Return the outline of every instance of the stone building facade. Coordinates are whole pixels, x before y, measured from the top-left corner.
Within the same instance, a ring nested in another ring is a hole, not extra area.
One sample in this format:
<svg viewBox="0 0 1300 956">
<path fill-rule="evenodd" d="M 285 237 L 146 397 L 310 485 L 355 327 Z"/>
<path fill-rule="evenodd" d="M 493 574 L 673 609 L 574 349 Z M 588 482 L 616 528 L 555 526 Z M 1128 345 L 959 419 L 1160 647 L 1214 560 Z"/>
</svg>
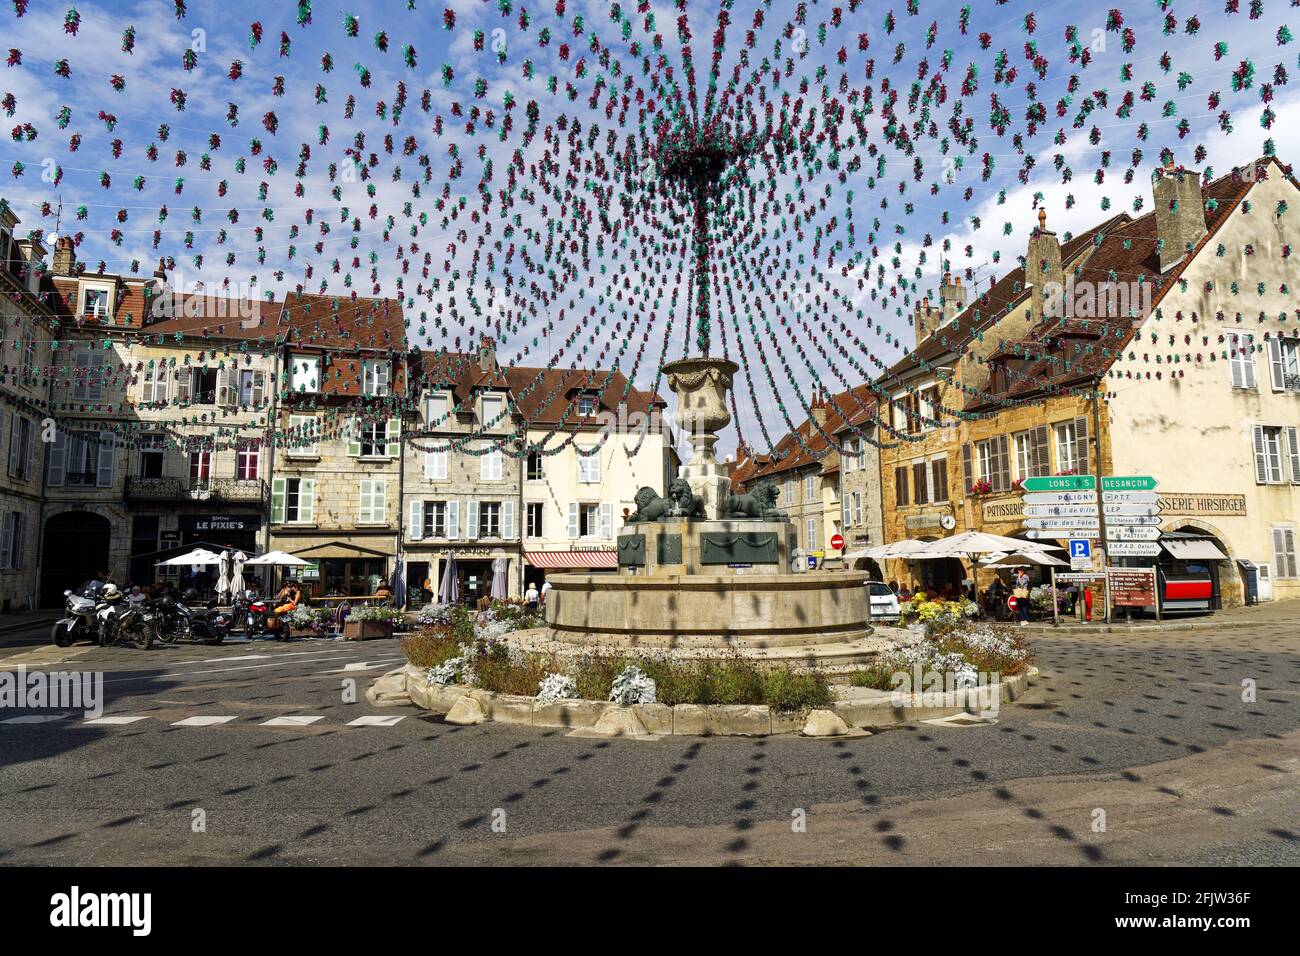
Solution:
<svg viewBox="0 0 1300 956">
<path fill-rule="evenodd" d="M 42 517 L 46 432 L 49 419 L 49 373 L 53 335 L 58 327 L 57 318 L 41 298 L 46 252 L 38 237 L 21 238 L 16 231 L 20 221 L 6 205 L 0 204 L 0 343 L 0 613 L 33 607 L 37 602 Z"/>
<path fill-rule="evenodd" d="M 405 573 L 411 604 L 423 604 L 436 599 L 453 553 L 462 601 L 473 601 L 490 594 L 496 568 L 504 568 L 507 598 L 518 599 L 522 596 L 520 420 L 512 405 L 507 376 L 497 365 L 493 343 L 485 339 L 479 353 L 427 352 L 412 357 L 410 376 L 412 397 L 418 397 L 418 408 L 408 419 L 403 475 Z"/>
</svg>

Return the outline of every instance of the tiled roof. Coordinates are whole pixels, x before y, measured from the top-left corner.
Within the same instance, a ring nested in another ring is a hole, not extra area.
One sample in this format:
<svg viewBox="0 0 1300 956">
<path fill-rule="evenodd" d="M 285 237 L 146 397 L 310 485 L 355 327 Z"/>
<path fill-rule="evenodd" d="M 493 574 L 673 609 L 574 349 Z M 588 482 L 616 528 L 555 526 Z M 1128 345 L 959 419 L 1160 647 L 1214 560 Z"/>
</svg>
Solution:
<svg viewBox="0 0 1300 956">
<path fill-rule="evenodd" d="M 957 352 L 964 348 L 979 331 L 993 324 L 1027 296 L 1024 267 L 1018 266 L 993 284 L 991 288 L 976 296 L 952 322 L 943 324 L 933 332 L 914 349 L 893 365 L 878 381 L 887 386 L 900 377 L 920 367 L 922 362 L 931 362 L 950 352 Z M 1087 250 L 1097 235 L 1129 219 L 1122 213 L 1111 217 L 1062 244 L 1062 263 L 1066 264 Z"/>
<path fill-rule="evenodd" d="M 584 421 L 570 405 L 581 391 L 597 392 L 597 411 L 617 412 L 620 403 L 625 403 L 629 414 L 639 413 L 647 414 L 653 409 L 663 409 L 667 405 L 659 394 L 630 387 L 626 377 L 619 369 L 613 372 L 585 369 L 546 369 L 519 366 L 505 370 L 506 379 L 522 416 L 533 424 L 553 426 L 562 422 L 568 427 Z"/>
<path fill-rule="evenodd" d="M 1013 377 L 1009 388 L 996 399 L 978 395 L 967 407 L 968 411 L 985 410 L 1040 394 L 1059 394 L 1104 374 L 1134 335 L 1134 323 L 1126 316 L 1103 316 L 1092 319 L 1050 319 L 1039 323 L 1025 338 L 1031 350 L 1041 356 L 1045 350 L 1051 357 L 1038 357 Z M 1206 211 L 1207 234 L 1198 247 L 1162 276 L 1156 246 L 1156 215 L 1150 212 L 1107 235 L 1076 276 L 1076 283 L 1142 282 L 1151 284 L 1153 311 L 1203 246 L 1209 242 L 1242 200 L 1253 183 L 1229 174 L 1216 179 L 1202 191 L 1205 201 L 1215 200 L 1216 209 Z M 1088 349 L 1081 339 L 1093 340 L 1093 347 Z"/>
<path fill-rule="evenodd" d="M 770 456 L 761 464 L 757 464 L 742 478 L 736 478 L 733 471 L 733 484 L 754 479 L 771 477 L 824 461 L 825 456 L 817 457 L 832 446 L 824 434 L 833 436 L 844 432 L 852 425 L 858 425 L 875 417 L 876 403 L 875 395 L 870 384 L 865 384 L 827 398 L 826 419 L 820 431 L 814 425 L 810 417 L 798 427 L 797 433 L 788 433 L 778 441 Z M 835 467 L 831 465 L 823 469 L 823 473 L 832 473 Z"/>
<path fill-rule="evenodd" d="M 405 326 L 400 300 L 338 297 L 292 293 L 284 302 L 279 314 L 277 326 L 282 339 L 292 350 L 330 352 L 330 360 L 321 371 L 321 391 L 326 394 L 354 397 L 362 393 L 362 364 L 365 359 L 396 358 L 405 352 Z M 406 390 L 400 363 L 395 363 L 390 390 L 393 395 L 403 395 Z"/>
</svg>

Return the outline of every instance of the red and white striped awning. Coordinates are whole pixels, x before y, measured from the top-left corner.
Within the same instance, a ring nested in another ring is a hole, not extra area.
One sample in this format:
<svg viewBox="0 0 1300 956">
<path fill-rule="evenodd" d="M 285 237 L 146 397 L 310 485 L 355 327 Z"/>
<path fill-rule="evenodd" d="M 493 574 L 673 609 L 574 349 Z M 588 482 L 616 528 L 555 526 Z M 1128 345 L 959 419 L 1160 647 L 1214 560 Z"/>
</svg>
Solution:
<svg viewBox="0 0 1300 956">
<path fill-rule="evenodd" d="M 612 549 L 595 550 L 525 551 L 525 557 L 531 566 L 543 569 L 617 568 L 618 564 L 617 550 Z"/>
</svg>

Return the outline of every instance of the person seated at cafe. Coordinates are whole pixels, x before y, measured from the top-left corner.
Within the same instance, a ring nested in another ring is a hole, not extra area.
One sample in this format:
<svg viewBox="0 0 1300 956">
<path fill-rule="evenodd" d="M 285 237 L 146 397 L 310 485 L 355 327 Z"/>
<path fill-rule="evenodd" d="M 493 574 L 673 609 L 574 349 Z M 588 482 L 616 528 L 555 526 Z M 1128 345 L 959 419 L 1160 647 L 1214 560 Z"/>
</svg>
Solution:
<svg viewBox="0 0 1300 956">
<path fill-rule="evenodd" d="M 392 589 L 387 581 L 381 581 L 377 586 L 374 593 L 375 599 L 374 604 L 377 606 L 391 606 L 393 602 L 393 594 Z"/>
<path fill-rule="evenodd" d="M 302 599 L 301 591 L 296 581 L 290 578 L 286 580 L 274 599 L 275 603 L 274 613 L 277 617 L 289 614 L 296 610 Z"/>
</svg>

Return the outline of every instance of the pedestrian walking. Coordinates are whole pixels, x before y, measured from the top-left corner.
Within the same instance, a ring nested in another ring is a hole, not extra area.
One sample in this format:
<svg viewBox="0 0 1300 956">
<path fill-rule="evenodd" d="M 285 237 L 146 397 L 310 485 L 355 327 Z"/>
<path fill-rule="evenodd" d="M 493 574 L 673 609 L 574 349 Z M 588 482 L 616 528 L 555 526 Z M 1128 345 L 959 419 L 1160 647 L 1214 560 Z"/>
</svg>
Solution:
<svg viewBox="0 0 1300 956">
<path fill-rule="evenodd" d="M 1022 568 L 1017 570 L 1014 580 L 1015 586 L 1013 594 L 1016 600 L 1016 608 L 1020 626 L 1026 626 L 1029 620 L 1030 592 L 1030 581 L 1027 571 Z"/>
</svg>

